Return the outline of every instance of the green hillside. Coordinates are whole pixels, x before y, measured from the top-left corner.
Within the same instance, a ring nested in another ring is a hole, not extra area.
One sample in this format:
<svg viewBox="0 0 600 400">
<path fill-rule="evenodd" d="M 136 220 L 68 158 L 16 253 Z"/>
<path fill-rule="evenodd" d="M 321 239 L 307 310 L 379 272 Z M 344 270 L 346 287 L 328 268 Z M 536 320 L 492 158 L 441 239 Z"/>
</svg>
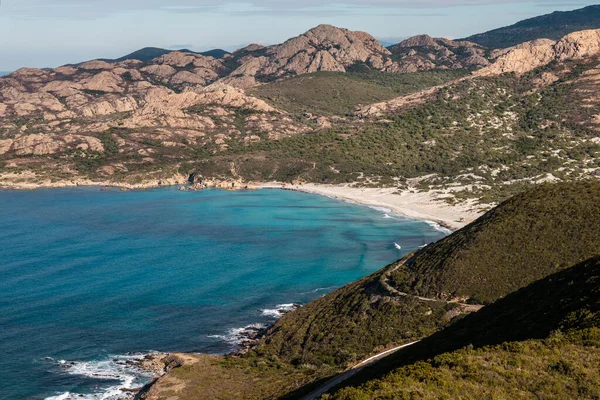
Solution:
<svg viewBox="0 0 600 400">
<path fill-rule="evenodd" d="M 394 368 L 400 368 L 379 379 L 370 381 L 360 388 L 347 388 L 328 398 L 344 399 L 405 398 L 450 398 L 458 395 L 469 398 L 597 398 L 600 394 L 600 371 L 597 367 L 600 360 L 600 257 L 595 257 L 536 282 L 504 298 L 442 331 L 405 350 L 392 355 L 352 379 L 355 383 L 373 376 L 381 376 Z"/>
<path fill-rule="evenodd" d="M 410 296 L 396 297 L 384 288 L 381 282 L 390 266 L 373 275 L 348 285 L 330 294 L 312 302 L 298 310 L 283 317 L 269 330 L 266 337 L 255 351 L 257 355 L 266 356 L 273 355 L 295 365 L 309 364 L 319 366 L 325 364 L 331 366 L 342 366 L 351 365 L 369 355 L 393 343 L 405 343 L 429 335 L 450 321 L 457 306 L 439 302 L 424 302 Z"/>
<path fill-rule="evenodd" d="M 460 40 L 467 40 L 493 49 L 510 47 L 524 42 L 542 38 L 547 38 L 557 40 L 570 33 L 588 29 L 596 29 L 600 28 L 600 5 L 593 5 L 581 9 L 563 12 L 555 12 L 521 21 L 513 25 L 474 35 Z"/>
<path fill-rule="evenodd" d="M 276 107 L 296 114 L 309 113 L 320 115 L 344 115 L 353 113 L 358 105 L 365 105 L 379 102 L 405 95 L 459 78 L 466 75 L 466 71 L 438 71 L 397 74 L 374 71 L 344 73 L 334 72 L 319 72 L 295 77 L 261 86 L 252 90 L 251 93 L 271 103 Z"/>
<path fill-rule="evenodd" d="M 515 196 L 462 230 L 423 250 L 407 261 L 406 267 L 397 271 L 393 276 L 396 287 L 424 296 L 448 299 L 456 298 L 477 303 L 489 303 L 504 295 L 543 277 L 600 253 L 600 182 L 586 182 L 544 185 L 534 190 Z"/>
<path fill-rule="evenodd" d="M 392 287 L 408 294 L 449 300 L 456 297 L 470 298 L 473 303 L 490 302 L 539 279 L 600 253 L 600 182 L 582 182 L 577 183 L 545 185 L 509 200 L 458 232 L 406 259 L 405 267 L 389 273 Z M 360 359 L 381 347 L 394 343 L 401 343 L 425 336 L 448 323 L 461 307 L 454 303 L 423 301 L 411 296 L 400 296 L 389 291 L 384 284 L 389 271 L 402 264 L 403 260 L 371 276 L 347 286 L 281 318 L 274 326 L 258 349 L 258 353 L 272 353 L 292 363 L 343 365 Z"/>
</svg>

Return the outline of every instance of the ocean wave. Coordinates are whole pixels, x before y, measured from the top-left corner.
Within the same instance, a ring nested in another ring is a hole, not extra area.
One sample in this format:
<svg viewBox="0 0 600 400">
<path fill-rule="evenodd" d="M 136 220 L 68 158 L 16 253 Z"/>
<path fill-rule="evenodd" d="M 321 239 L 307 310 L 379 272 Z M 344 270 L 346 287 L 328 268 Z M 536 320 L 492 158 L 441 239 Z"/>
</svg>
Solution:
<svg viewBox="0 0 600 400">
<path fill-rule="evenodd" d="M 260 310 L 261 314 L 265 316 L 276 318 L 280 318 L 288 312 L 298 308 L 298 305 L 291 303 L 287 304 L 282 304 L 276 305 L 276 308 L 272 309 L 266 309 Z"/>
<path fill-rule="evenodd" d="M 402 250 L 401 244 L 400 246 L 399 244 L 394 242 L 394 245 L 397 250 Z"/>
<path fill-rule="evenodd" d="M 387 214 L 392 213 L 392 210 L 388 208 L 384 207 L 368 205 L 366 206 L 374 210 L 379 211 L 387 215 Z"/>
<path fill-rule="evenodd" d="M 252 324 L 244 327 L 238 328 L 232 328 L 228 330 L 225 334 L 217 334 L 207 335 L 207 337 L 212 338 L 218 339 L 224 341 L 233 345 L 239 345 L 243 342 L 247 340 L 257 333 L 259 330 L 268 328 L 268 324 Z"/>
<path fill-rule="evenodd" d="M 318 288 L 317 288 L 312 291 L 313 293 L 317 293 L 321 291 L 327 291 L 332 289 L 336 289 L 338 287 L 336 286 L 328 286 L 330 287 Z"/>
<path fill-rule="evenodd" d="M 145 384 L 152 379 L 153 374 L 143 370 L 133 363 L 143 360 L 146 355 L 154 353 L 143 353 L 145 354 L 123 355 L 119 355 L 109 356 L 107 359 L 94 361 L 84 361 L 80 362 L 63 360 L 54 360 L 61 370 L 61 372 L 69 375 L 82 376 L 94 379 L 109 381 L 119 382 L 105 388 L 101 392 L 85 394 L 66 392 L 45 398 L 48 400 L 120 400 L 130 397 L 123 391 L 141 388 Z M 53 360 L 50 357 L 46 360 Z"/>
<path fill-rule="evenodd" d="M 453 231 L 445 227 L 444 227 L 438 223 L 433 221 L 426 220 L 425 222 L 433 228 L 435 228 L 434 229 L 446 234 L 450 234 L 454 232 Z"/>
</svg>

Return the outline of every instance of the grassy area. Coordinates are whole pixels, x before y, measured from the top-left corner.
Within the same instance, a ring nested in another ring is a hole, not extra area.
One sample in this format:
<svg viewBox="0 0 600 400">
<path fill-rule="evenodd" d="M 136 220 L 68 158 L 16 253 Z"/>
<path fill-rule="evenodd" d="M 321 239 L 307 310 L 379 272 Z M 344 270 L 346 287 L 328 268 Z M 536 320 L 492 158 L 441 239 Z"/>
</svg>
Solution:
<svg viewBox="0 0 600 400">
<path fill-rule="evenodd" d="M 252 90 L 250 93 L 266 100 L 276 107 L 295 114 L 312 113 L 318 115 L 345 115 L 354 112 L 358 105 L 365 105 L 387 100 L 441 84 L 466 75 L 465 71 L 436 71 L 401 74 L 387 73 L 376 71 L 367 72 L 351 72 L 347 73 L 329 72 L 319 72 L 295 77 L 261 86 Z"/>
<path fill-rule="evenodd" d="M 509 295 L 475 314 L 470 315 L 446 329 L 401 352 L 392 355 L 352 379 L 354 385 L 377 376 L 359 388 L 342 389 L 331 399 L 406 398 L 417 395 L 421 398 L 455 397 L 459 392 L 469 398 L 597 398 L 600 393 L 600 373 L 597 367 L 600 355 L 600 257 L 594 257 L 575 266 L 533 283 L 525 288 Z"/>
<path fill-rule="evenodd" d="M 465 349 L 450 353 L 441 354 L 431 360 L 418 362 L 398 369 L 384 378 L 376 380 L 357 388 L 345 388 L 332 395 L 324 395 L 323 400 L 420 399 L 558 399 L 566 400 L 576 399 L 597 399 L 600 395 L 600 374 L 597 366 L 600 362 L 600 330 L 596 329 L 563 337 L 558 335 L 545 340 L 532 340 L 477 349 Z"/>
<path fill-rule="evenodd" d="M 180 400 L 213 399 L 275 399 L 297 388 L 307 381 L 314 371 L 296 368 L 280 363 L 275 360 L 255 360 L 204 355 L 186 355 L 186 361 L 183 366 L 174 369 L 156 384 L 145 397 L 153 400 L 176 398 Z"/>
</svg>

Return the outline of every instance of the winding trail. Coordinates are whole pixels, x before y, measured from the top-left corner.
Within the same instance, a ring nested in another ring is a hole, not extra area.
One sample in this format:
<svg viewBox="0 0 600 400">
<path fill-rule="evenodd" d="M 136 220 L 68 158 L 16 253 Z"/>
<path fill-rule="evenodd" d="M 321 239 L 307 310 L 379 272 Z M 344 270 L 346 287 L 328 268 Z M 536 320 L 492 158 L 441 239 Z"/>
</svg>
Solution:
<svg viewBox="0 0 600 400">
<path fill-rule="evenodd" d="M 389 284 L 389 279 L 390 275 L 404 265 L 404 263 L 399 263 L 385 273 L 384 278 L 381 282 L 384 288 L 390 293 L 398 296 L 411 297 L 415 298 L 422 301 L 431 302 L 435 302 L 449 304 L 454 304 L 459 305 L 464 312 L 476 312 L 483 308 L 483 305 L 478 305 L 462 303 L 454 301 L 448 301 L 435 298 L 428 298 L 409 294 L 398 290 Z"/>
<path fill-rule="evenodd" d="M 339 384 L 360 372 L 364 368 L 377 362 L 388 355 L 415 344 L 420 341 L 416 341 L 387 350 L 369 358 L 354 366 L 352 368 L 330 380 L 322 386 L 305 396 L 300 399 L 302 400 L 313 400 L 317 399 Z"/>
<path fill-rule="evenodd" d="M 323 385 L 307 395 L 301 398 L 301 400 L 313 400 L 317 399 L 332 389 L 356 374 L 366 367 L 376 363 L 383 358 L 400 350 L 420 342 L 420 340 L 395 347 L 377 354 L 364 360 L 351 368 L 328 381 Z M 390 275 L 404 265 L 403 261 L 399 263 L 385 273 L 381 282 L 383 286 L 389 293 L 397 296 L 412 297 L 425 302 L 439 302 L 447 304 L 455 304 L 461 307 L 462 312 L 469 313 L 476 312 L 483 308 L 483 305 L 476 305 L 438 299 L 432 298 L 428 298 L 409 294 L 398 290 L 389 284 L 389 279 Z"/>
</svg>

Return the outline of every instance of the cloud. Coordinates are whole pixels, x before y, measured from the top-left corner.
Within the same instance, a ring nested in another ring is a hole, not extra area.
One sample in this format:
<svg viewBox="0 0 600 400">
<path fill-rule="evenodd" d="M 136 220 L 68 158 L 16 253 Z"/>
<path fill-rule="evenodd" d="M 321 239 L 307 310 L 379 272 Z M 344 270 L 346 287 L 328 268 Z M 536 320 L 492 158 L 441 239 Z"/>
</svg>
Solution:
<svg viewBox="0 0 600 400">
<path fill-rule="evenodd" d="M 102 1 L 92 0 L 4 0 L 0 9 L 0 14 L 33 18 L 101 18 L 120 13 L 135 11 L 159 11 L 177 13 L 213 13 L 237 15 L 254 15 L 258 14 L 269 15 L 352 15 L 368 10 L 372 13 L 376 13 L 378 9 L 410 9 L 414 10 L 460 6 L 471 6 L 497 4 L 521 3 L 522 0 L 372 0 L 305 0 L 300 3 L 296 0 L 242 0 L 230 1 L 200 0 L 106 0 Z M 579 6 L 583 5 L 581 0 L 530 0 L 531 4 L 554 5 L 558 7 Z M 410 16 L 432 16 L 426 12 L 410 12 Z"/>
</svg>

